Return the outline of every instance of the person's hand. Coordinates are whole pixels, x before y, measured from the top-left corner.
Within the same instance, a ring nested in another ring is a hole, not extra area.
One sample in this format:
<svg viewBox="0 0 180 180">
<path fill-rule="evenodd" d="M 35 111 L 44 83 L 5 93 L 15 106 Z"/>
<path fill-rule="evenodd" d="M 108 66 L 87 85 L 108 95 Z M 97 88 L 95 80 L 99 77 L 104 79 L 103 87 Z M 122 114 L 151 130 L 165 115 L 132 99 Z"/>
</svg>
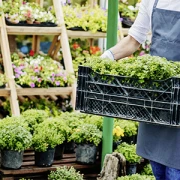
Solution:
<svg viewBox="0 0 180 180">
<path fill-rule="evenodd" d="M 114 60 L 114 58 L 113 53 L 109 50 L 107 50 L 99 57 L 103 58 L 107 58 L 113 60 Z"/>
</svg>

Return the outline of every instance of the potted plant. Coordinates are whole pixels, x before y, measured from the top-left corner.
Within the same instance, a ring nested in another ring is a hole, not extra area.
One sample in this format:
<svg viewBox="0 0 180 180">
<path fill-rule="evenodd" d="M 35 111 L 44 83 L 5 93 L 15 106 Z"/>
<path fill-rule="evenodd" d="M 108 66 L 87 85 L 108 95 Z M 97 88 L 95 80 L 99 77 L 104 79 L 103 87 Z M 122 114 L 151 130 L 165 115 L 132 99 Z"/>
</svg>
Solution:
<svg viewBox="0 0 180 180">
<path fill-rule="evenodd" d="M 76 111 L 74 112 L 64 112 L 60 115 L 60 119 L 63 121 L 65 121 L 67 125 L 70 129 L 69 133 L 68 131 L 67 134 L 67 139 L 66 139 L 64 152 L 67 153 L 73 153 L 75 148 L 75 144 L 73 140 L 70 139 L 70 138 L 72 134 L 79 125 L 83 124 L 83 122 L 84 118 L 88 115 L 80 113 Z"/>
<path fill-rule="evenodd" d="M 63 143 L 65 139 L 66 138 L 59 133 L 59 129 L 53 121 L 54 120 L 48 119 L 37 125 L 34 131 L 32 142 L 32 147 L 34 148 L 35 152 L 35 164 L 38 166 L 46 167 L 47 166 L 51 166 L 53 162 L 54 158 L 55 148 L 56 146 Z"/>
<path fill-rule="evenodd" d="M 127 175 L 134 174 L 136 173 L 137 163 L 140 163 L 141 157 L 136 154 L 136 145 L 134 144 L 128 144 L 124 142 L 123 143 L 119 145 L 115 151 L 115 152 L 122 153 L 124 156 L 127 162 L 126 169 L 127 167 Z"/>
<path fill-rule="evenodd" d="M 155 180 L 155 177 L 153 176 L 143 175 L 137 174 L 133 174 L 133 175 L 118 177 L 118 179 L 116 180 Z"/>
<path fill-rule="evenodd" d="M 102 138 L 102 133 L 95 125 L 91 124 L 83 124 L 79 126 L 77 127 L 79 128 L 75 129 L 70 138 L 70 140 L 73 140 L 77 145 L 76 149 L 75 150 L 76 158 L 77 162 L 85 164 L 91 164 L 95 163 L 97 154 L 97 147 L 100 142 L 101 142 Z"/>
<path fill-rule="evenodd" d="M 56 125 L 58 136 L 59 137 L 61 137 L 61 142 L 59 142 L 55 148 L 55 152 L 54 157 L 55 160 L 59 160 L 63 158 L 63 156 L 65 145 L 65 141 L 67 141 L 67 137 L 71 130 L 71 128 L 65 123 L 67 122 L 58 117 L 54 117 L 56 118 L 51 118 L 51 124 L 52 122 L 55 127 Z"/>
<path fill-rule="evenodd" d="M 23 114 L 21 114 L 24 119 L 24 120 L 28 125 L 31 133 L 33 134 L 34 131 L 36 126 L 41 123 L 45 120 L 49 118 L 48 114 L 47 112 L 43 110 L 34 109 L 31 109 L 27 110 L 23 112 L 21 113 Z"/>
<path fill-rule="evenodd" d="M 119 126 L 124 132 L 124 136 L 120 139 L 124 142 L 126 142 L 130 144 L 136 144 L 137 135 L 138 129 L 138 123 L 134 121 L 125 120 L 121 119 L 115 119 L 115 126 Z"/>
<path fill-rule="evenodd" d="M 78 172 L 73 168 L 75 167 L 70 166 L 72 167 L 70 167 L 63 166 L 58 168 L 54 171 L 53 172 L 52 170 L 48 176 L 48 180 L 68 180 L 66 179 L 71 180 L 83 180 L 83 175 Z"/>
<path fill-rule="evenodd" d="M 28 129 L 26 128 L 28 128 L 27 124 L 23 122 L 23 120 L 21 116 L 17 117 L 10 117 L 3 119 L 0 123 L 0 139 L 1 159 L 1 165 L 3 168 L 12 169 L 18 169 L 21 167 L 23 158 L 23 151 L 31 146 L 32 140 L 32 136 Z M 7 123 L 6 121 L 7 119 Z"/>
<path fill-rule="evenodd" d="M 22 59 L 15 53 L 13 53 L 11 57 L 12 57 L 12 65 L 14 73 L 15 78 L 15 82 L 19 85 L 25 87 L 29 87 L 33 88 L 38 87 L 38 88 L 43 87 L 65 87 L 70 85 L 74 82 L 74 78 L 73 74 L 69 73 L 65 70 L 64 70 L 62 65 L 56 61 L 54 61 L 51 57 L 47 56 L 40 55 L 28 56 Z"/>
</svg>

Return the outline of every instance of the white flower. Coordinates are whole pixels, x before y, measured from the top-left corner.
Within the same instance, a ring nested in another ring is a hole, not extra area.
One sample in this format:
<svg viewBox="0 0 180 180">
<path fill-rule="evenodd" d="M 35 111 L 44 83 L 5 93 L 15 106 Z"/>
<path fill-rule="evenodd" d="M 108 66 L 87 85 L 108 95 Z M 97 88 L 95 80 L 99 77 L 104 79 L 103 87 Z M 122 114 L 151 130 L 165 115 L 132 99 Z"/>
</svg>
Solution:
<svg viewBox="0 0 180 180">
<path fill-rule="evenodd" d="M 129 9 L 133 11 L 135 10 L 134 6 L 130 6 L 132 5 L 128 6 L 128 10 Z"/>
</svg>

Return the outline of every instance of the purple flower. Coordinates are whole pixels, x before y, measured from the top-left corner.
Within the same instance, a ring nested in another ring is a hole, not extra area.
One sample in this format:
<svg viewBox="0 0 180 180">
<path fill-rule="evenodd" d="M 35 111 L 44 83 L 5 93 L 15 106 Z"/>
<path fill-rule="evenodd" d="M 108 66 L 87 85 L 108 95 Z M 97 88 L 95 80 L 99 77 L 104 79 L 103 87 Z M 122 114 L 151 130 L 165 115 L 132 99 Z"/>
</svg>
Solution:
<svg viewBox="0 0 180 180">
<path fill-rule="evenodd" d="M 54 78 L 53 76 L 51 79 L 51 80 L 53 83 L 55 79 Z"/>
<path fill-rule="evenodd" d="M 33 76 L 31 76 L 31 79 L 34 80 L 36 78 Z"/>
<path fill-rule="evenodd" d="M 16 67 L 13 63 L 12 66 L 13 68 L 17 68 Z"/>
<path fill-rule="evenodd" d="M 35 86 L 34 82 L 33 84 L 32 82 L 30 85 L 31 88 L 34 88 Z"/>
<path fill-rule="evenodd" d="M 139 55 L 140 56 L 141 56 L 145 55 L 145 51 L 141 51 Z"/>
<path fill-rule="evenodd" d="M 34 69 L 34 72 L 39 72 L 39 69 Z"/>
<path fill-rule="evenodd" d="M 15 78 L 19 78 L 21 76 L 19 74 L 15 74 Z"/>
<path fill-rule="evenodd" d="M 43 80 L 40 78 L 38 78 L 38 82 L 41 82 Z"/>
<path fill-rule="evenodd" d="M 55 75 L 55 73 L 52 73 L 53 78 Z"/>
<path fill-rule="evenodd" d="M 63 80 L 66 81 L 67 81 L 67 77 L 64 77 Z"/>
<path fill-rule="evenodd" d="M 61 82 L 57 81 L 54 83 L 58 86 L 61 84 L 59 83 Z"/>
</svg>

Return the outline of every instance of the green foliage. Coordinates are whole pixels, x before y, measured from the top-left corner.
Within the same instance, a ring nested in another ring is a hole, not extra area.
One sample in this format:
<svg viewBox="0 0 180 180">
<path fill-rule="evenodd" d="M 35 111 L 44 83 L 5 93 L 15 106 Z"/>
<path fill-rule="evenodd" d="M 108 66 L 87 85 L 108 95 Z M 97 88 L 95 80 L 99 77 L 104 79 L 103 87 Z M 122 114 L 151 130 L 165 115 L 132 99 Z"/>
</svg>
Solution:
<svg viewBox="0 0 180 180">
<path fill-rule="evenodd" d="M 63 11 L 64 15 L 65 23 L 68 29 L 71 28 L 76 27 L 80 27 L 84 30 L 86 31 L 89 30 L 93 33 L 95 33 L 98 31 L 106 32 L 107 28 L 107 11 L 106 9 L 102 9 L 98 6 L 96 6 L 93 8 L 92 9 L 89 5 L 83 6 L 82 6 L 75 4 L 77 5 L 71 6 L 67 5 L 63 6 Z"/>
<path fill-rule="evenodd" d="M 128 58 L 121 59 L 120 61 L 114 61 L 107 59 L 103 59 L 99 57 L 94 57 L 88 58 L 88 62 L 84 65 L 91 67 L 95 72 L 102 74 L 118 75 L 123 76 L 131 77 L 137 79 L 139 83 L 147 83 L 152 80 L 163 80 L 171 77 L 177 75 L 176 68 L 177 66 L 175 62 L 169 61 L 165 58 L 160 57 L 156 56 L 144 55 L 145 56 L 141 56 Z"/>
<path fill-rule="evenodd" d="M 61 114 L 59 118 L 63 121 L 65 121 L 68 126 L 71 130 L 70 131 L 67 135 L 68 142 L 69 141 L 70 141 L 69 139 L 71 135 L 78 126 L 84 123 L 84 120 L 87 115 L 87 114 L 80 113 L 76 111 L 74 112 L 65 112 Z"/>
<path fill-rule="evenodd" d="M 118 7 L 119 11 L 120 12 L 122 17 L 126 17 L 131 19 L 133 22 L 136 18 L 138 13 L 138 8 L 131 5 L 126 4 L 121 2 Z"/>
<path fill-rule="evenodd" d="M 6 84 L 7 80 L 6 76 L 4 75 L 6 74 L 1 74 L 0 72 L 0 86 L 4 86 Z"/>
<path fill-rule="evenodd" d="M 96 125 L 99 130 L 102 131 L 103 129 L 103 117 L 102 116 L 92 115 L 87 115 L 84 120 L 84 123 L 91 124 L 92 124 Z"/>
<path fill-rule="evenodd" d="M 97 128 L 98 127 L 92 124 L 82 124 L 77 127 L 79 128 L 76 128 L 72 134 L 69 139 L 71 142 L 71 140 L 75 142 L 75 143 L 82 144 L 82 143 L 89 144 L 95 144 L 97 147 L 100 142 L 101 142 L 102 138 L 102 132 Z"/>
<path fill-rule="evenodd" d="M 65 128 L 67 127 L 64 123 L 63 121 L 59 121 L 58 123 L 57 119 L 52 119 L 50 118 L 37 125 L 34 131 L 32 143 L 32 145 L 35 150 L 36 151 L 40 152 L 44 152 L 49 148 L 53 148 L 58 145 L 62 144 L 66 139 L 66 132 Z"/>
<path fill-rule="evenodd" d="M 51 171 L 49 175 L 48 176 L 48 180 L 83 180 L 83 175 L 78 172 L 73 168 L 75 167 L 69 167 L 64 166 L 57 168 L 57 170 L 55 171 Z"/>
<path fill-rule="evenodd" d="M 115 126 L 118 126 L 124 130 L 124 137 L 130 137 L 137 134 L 138 128 L 138 123 L 134 121 L 119 119 L 115 119 L 115 123 L 114 121 Z"/>
<path fill-rule="evenodd" d="M 130 163 L 139 163 L 141 159 L 141 157 L 136 154 L 136 145 L 132 144 L 130 145 L 124 142 L 123 143 L 119 145 L 115 151 L 115 152 L 122 153 L 124 156 L 127 162 L 128 161 Z"/>
<path fill-rule="evenodd" d="M 46 111 L 42 110 L 32 109 L 25 111 L 22 113 L 22 117 L 23 117 L 25 122 L 27 122 L 30 129 L 30 132 L 33 133 L 35 129 L 36 126 L 41 123 L 49 117 Z"/>
<path fill-rule="evenodd" d="M 150 164 L 147 164 L 143 169 L 141 173 L 143 175 L 153 175 L 152 168 Z"/>
<path fill-rule="evenodd" d="M 155 180 L 155 177 L 154 176 L 150 176 L 137 174 L 132 174 L 134 175 L 126 176 L 118 177 L 118 179 L 116 180 Z"/>
<path fill-rule="evenodd" d="M 24 127 L 23 128 L 23 123 L 21 126 L 18 121 L 16 125 L 16 121 L 10 123 L 10 119 L 8 123 L 4 122 L 6 121 L 4 119 L 3 122 L 0 123 L 0 149 L 12 150 L 21 151 L 26 149 L 30 147 L 32 143 L 32 136 L 30 132 Z"/>
</svg>

